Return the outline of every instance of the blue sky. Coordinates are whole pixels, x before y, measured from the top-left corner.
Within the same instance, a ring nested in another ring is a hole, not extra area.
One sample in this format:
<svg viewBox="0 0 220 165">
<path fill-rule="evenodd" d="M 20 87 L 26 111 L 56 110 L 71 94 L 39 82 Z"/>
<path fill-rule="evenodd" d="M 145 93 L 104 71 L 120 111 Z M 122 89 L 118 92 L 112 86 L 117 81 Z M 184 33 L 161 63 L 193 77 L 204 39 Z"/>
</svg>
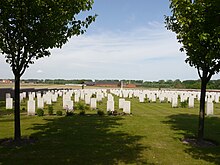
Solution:
<svg viewBox="0 0 220 165">
<path fill-rule="evenodd" d="M 190 79 L 198 79 L 197 71 L 185 63 L 185 54 L 178 51 L 181 45 L 177 43 L 175 34 L 166 30 L 164 23 L 164 15 L 170 15 L 169 0 L 95 0 L 91 14 L 98 14 L 96 21 L 92 24 L 84 35 L 71 38 L 68 43 L 63 46 L 62 49 L 55 49 L 51 50 L 51 56 L 38 60 L 28 68 L 22 78 L 36 78 L 45 79 L 49 78 L 53 79 L 57 78 L 70 79 L 136 79 L 155 81 L 160 80 L 179 79 L 183 80 Z M 9 65 L 5 63 L 4 57 L 0 55 L 0 78 L 13 78 Z M 215 75 L 213 79 L 219 79 L 219 75 Z"/>
</svg>

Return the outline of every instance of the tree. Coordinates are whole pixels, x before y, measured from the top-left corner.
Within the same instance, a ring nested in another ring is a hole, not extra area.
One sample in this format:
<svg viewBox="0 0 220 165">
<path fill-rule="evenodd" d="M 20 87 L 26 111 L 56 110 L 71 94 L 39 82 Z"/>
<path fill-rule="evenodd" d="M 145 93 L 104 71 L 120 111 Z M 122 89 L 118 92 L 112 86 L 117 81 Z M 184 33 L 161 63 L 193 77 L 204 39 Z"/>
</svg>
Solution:
<svg viewBox="0 0 220 165">
<path fill-rule="evenodd" d="M 213 75 L 219 72 L 220 68 L 220 0 L 170 0 L 171 4 L 170 7 L 172 11 L 172 16 L 165 16 L 166 24 L 167 29 L 172 31 L 176 33 L 178 41 L 182 44 L 180 51 L 185 51 L 187 56 L 186 61 L 191 66 L 197 68 L 199 76 L 201 80 L 201 92 L 200 105 L 199 116 L 198 139 L 199 141 L 203 141 L 204 135 L 205 105 L 206 89 L 207 84 Z"/>
<path fill-rule="evenodd" d="M 69 38 L 75 35 L 79 35 L 84 33 L 86 28 L 94 21 L 96 16 L 86 16 L 82 21 L 76 17 L 83 11 L 87 11 L 92 10 L 93 0 L 2 0 L 0 4 L 0 47 L 1 53 L 5 55 L 7 64 L 9 63 L 15 78 L 15 105 L 14 114 L 15 118 L 14 127 L 14 137 L 15 141 L 20 141 L 21 137 L 20 124 L 20 79 L 23 74 L 30 64 L 33 64 L 35 60 L 50 55 L 49 49 L 56 48 L 54 47 L 60 48 L 67 42 Z"/>
</svg>

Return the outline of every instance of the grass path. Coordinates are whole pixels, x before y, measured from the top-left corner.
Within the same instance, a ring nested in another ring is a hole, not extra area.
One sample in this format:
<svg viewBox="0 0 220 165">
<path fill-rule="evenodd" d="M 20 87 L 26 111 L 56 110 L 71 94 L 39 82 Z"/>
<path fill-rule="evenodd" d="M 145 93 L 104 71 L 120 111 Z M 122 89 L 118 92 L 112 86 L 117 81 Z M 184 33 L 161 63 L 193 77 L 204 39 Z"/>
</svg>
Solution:
<svg viewBox="0 0 220 165">
<path fill-rule="evenodd" d="M 38 139 L 37 143 L 15 148 L 11 147 L 0 146 L 0 165 L 9 164 L 66 164 L 87 165 L 98 164 L 102 165 L 121 164 L 150 164 L 173 165 L 193 165 L 220 164 L 220 147 L 202 148 L 190 146 L 182 143 L 181 140 L 186 136 L 195 136 L 197 131 L 198 121 L 198 102 L 194 109 L 182 108 L 171 108 L 171 105 L 167 103 L 138 103 L 138 99 L 132 99 L 132 115 L 128 116 L 97 116 L 95 111 L 86 111 L 87 115 L 83 116 L 75 115 L 71 117 L 46 116 L 42 117 L 32 117 L 26 116 L 24 112 L 21 117 L 22 131 L 22 136 L 31 136 Z M 215 106 L 215 115 L 212 117 L 207 117 L 205 123 L 205 134 L 206 138 L 211 139 L 220 143 L 220 107 L 218 103 Z M 0 115 L 0 139 L 13 137 L 13 115 L 4 115 Z M 55 111 L 61 109 L 61 98 L 54 106 Z M 106 111 L 106 99 L 98 108 Z"/>
</svg>

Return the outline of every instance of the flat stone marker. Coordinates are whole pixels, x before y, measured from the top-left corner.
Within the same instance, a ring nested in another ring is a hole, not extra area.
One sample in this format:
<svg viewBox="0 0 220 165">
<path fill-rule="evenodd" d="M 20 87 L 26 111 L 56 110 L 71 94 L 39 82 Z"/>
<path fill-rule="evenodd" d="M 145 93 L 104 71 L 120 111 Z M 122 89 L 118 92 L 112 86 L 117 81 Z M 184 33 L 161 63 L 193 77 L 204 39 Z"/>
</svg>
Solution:
<svg viewBox="0 0 220 165">
<path fill-rule="evenodd" d="M 6 109 L 13 109 L 13 98 L 6 98 Z"/>
<path fill-rule="evenodd" d="M 35 100 L 29 100 L 28 103 L 28 107 L 27 112 L 28 110 L 28 115 L 35 115 Z"/>
</svg>

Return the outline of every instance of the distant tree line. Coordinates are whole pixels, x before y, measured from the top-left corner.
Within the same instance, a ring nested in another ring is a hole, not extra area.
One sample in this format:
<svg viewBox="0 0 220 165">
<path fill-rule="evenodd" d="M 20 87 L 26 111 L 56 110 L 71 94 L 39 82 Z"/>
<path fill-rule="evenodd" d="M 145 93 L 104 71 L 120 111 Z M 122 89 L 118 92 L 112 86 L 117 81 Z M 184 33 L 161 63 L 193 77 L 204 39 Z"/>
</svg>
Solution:
<svg viewBox="0 0 220 165">
<path fill-rule="evenodd" d="M 90 79 L 75 79 L 71 80 L 59 79 L 44 79 L 46 80 L 40 79 L 23 79 L 25 80 L 20 80 L 25 83 L 45 84 L 58 84 L 62 85 L 67 84 L 84 84 L 90 82 L 99 82 L 118 83 L 122 81 L 123 81 L 123 84 L 134 84 L 138 87 L 155 88 L 162 88 L 189 89 L 200 89 L 201 85 L 201 80 L 186 80 L 182 81 L 178 79 L 174 80 L 165 80 L 153 81 L 133 80 L 105 80 L 94 80 L 94 81 Z M 210 81 L 207 86 L 207 89 L 220 89 L 220 79 L 218 80 L 210 80 Z M 1 82 L 4 79 L 0 79 Z M 12 79 L 9 80 L 13 81 Z"/>
<path fill-rule="evenodd" d="M 201 87 L 201 80 L 187 80 L 181 81 L 178 79 L 174 80 L 168 80 L 150 81 L 146 81 L 140 86 L 151 88 L 167 88 L 184 89 L 200 89 Z M 210 81 L 207 85 L 207 89 L 220 89 L 220 80 L 210 80 Z"/>
</svg>

